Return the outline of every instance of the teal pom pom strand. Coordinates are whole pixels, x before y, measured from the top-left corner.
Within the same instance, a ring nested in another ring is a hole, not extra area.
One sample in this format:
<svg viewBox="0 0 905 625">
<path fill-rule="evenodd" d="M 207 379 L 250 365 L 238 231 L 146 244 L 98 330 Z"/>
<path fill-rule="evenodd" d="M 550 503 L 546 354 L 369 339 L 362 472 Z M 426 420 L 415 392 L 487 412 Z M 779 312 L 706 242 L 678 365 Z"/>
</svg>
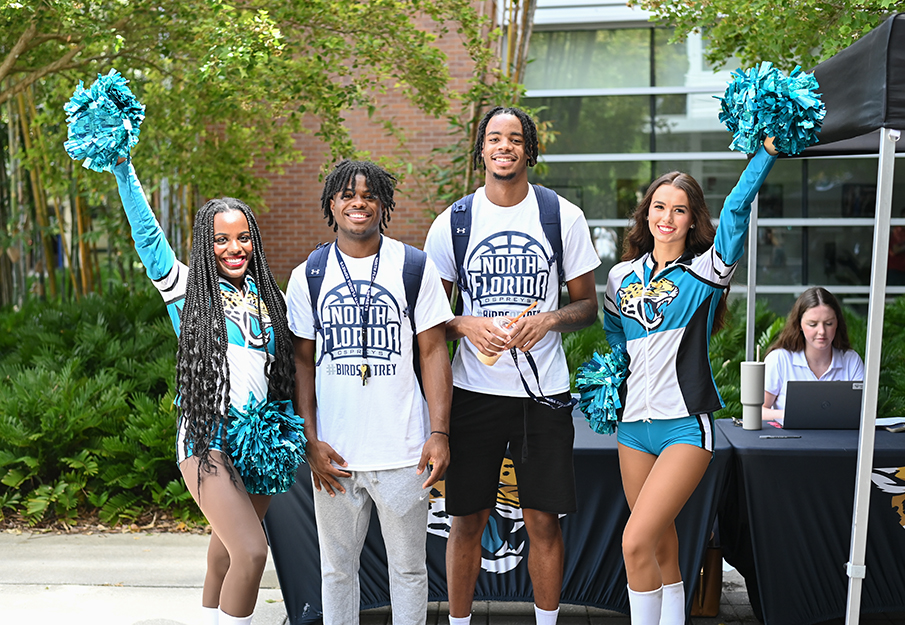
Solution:
<svg viewBox="0 0 905 625">
<path fill-rule="evenodd" d="M 140 126 L 145 116 L 145 108 L 135 97 L 127 86 L 127 80 L 113 68 L 107 75 L 100 75 L 87 91 L 81 80 L 71 99 L 64 107 L 67 114 L 68 140 L 63 144 L 67 152 L 74 160 L 83 160 L 83 167 L 97 171 L 111 171 L 120 157 L 127 158 L 131 149 L 137 144 L 140 131 Z"/>
<path fill-rule="evenodd" d="M 612 351 L 602 356 L 596 351 L 591 360 L 581 365 L 576 374 L 576 386 L 581 395 L 578 406 L 587 419 L 592 430 L 600 434 L 611 434 L 615 432 L 615 425 L 618 420 L 617 411 L 622 405 L 619 396 L 619 389 L 628 375 L 628 358 L 622 345 L 615 345 Z"/>
<path fill-rule="evenodd" d="M 227 431 L 227 439 L 233 464 L 240 475 L 249 493 L 271 495 L 287 491 L 295 482 L 296 471 L 300 463 L 304 461 L 304 450 L 307 442 L 303 432 L 304 419 L 295 414 L 290 401 L 256 402 L 252 395 L 243 411 L 230 406 L 230 421 Z"/>
<path fill-rule="evenodd" d="M 798 67 L 787 77 L 767 61 L 746 71 L 736 70 L 722 98 L 717 97 L 721 102 L 720 120 L 734 136 L 729 148 L 749 154 L 755 153 L 767 137 L 775 137 L 774 145 L 779 152 L 793 155 L 818 142 L 817 136 L 826 113 L 825 106 L 817 92 L 819 86 L 813 74 L 804 72 Z"/>
</svg>

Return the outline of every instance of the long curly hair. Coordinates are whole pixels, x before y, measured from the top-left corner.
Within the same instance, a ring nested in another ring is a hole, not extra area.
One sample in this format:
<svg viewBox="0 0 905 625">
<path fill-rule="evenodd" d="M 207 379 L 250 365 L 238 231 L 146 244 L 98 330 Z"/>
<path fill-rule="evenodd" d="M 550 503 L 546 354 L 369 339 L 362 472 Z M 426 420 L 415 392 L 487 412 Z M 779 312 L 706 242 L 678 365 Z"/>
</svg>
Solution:
<svg viewBox="0 0 905 625">
<path fill-rule="evenodd" d="M 263 306 L 268 313 L 275 340 L 275 358 L 265 366 L 269 400 L 291 400 L 293 395 L 295 367 L 292 342 L 286 315 L 286 303 L 267 262 L 258 226 L 251 209 L 239 200 L 228 197 L 209 201 L 197 212 L 193 228 L 193 243 L 191 251 L 184 306 L 182 310 L 178 345 L 176 382 L 182 416 L 185 421 L 185 451 L 199 458 L 199 483 L 202 472 L 216 471 L 210 460 L 210 444 L 221 424 L 225 430 L 230 402 L 230 373 L 226 355 L 228 339 L 221 287 L 214 250 L 214 215 L 230 211 L 241 211 L 248 221 L 253 252 L 245 275 L 253 280 L 257 288 L 258 319 L 264 321 Z M 262 323 L 260 337 L 266 341 L 266 329 Z M 226 463 L 231 476 L 235 480 L 231 464 Z"/>
<path fill-rule="evenodd" d="M 823 287 L 811 287 L 802 293 L 793 305 L 787 318 L 785 325 L 768 350 L 767 353 L 776 349 L 785 349 L 791 352 L 799 352 L 804 351 L 806 342 L 801 328 L 801 318 L 808 310 L 821 305 L 829 306 L 835 314 L 837 323 L 835 335 L 832 344 L 834 348 L 844 351 L 852 350 L 849 338 L 845 318 L 838 300 L 833 294 Z"/>
<path fill-rule="evenodd" d="M 333 170 L 326 176 L 321 198 L 322 209 L 329 225 L 336 232 L 338 227 L 330 207 L 330 202 L 336 194 L 341 192 L 349 186 L 355 187 L 355 178 L 359 175 L 364 176 L 366 185 L 369 191 L 380 200 L 382 207 L 382 212 L 379 232 L 383 233 L 391 218 L 391 213 L 395 206 L 394 193 L 397 180 L 394 176 L 376 164 L 369 161 L 354 161 L 346 159 L 337 164 Z"/>
<path fill-rule="evenodd" d="M 692 218 L 692 227 L 687 231 L 685 243 L 685 254 L 696 256 L 706 252 L 713 244 L 716 232 L 711 219 L 711 215 L 706 203 L 703 190 L 693 177 L 683 172 L 675 171 L 663 175 L 652 182 L 631 217 L 632 224 L 624 237 L 622 261 L 634 260 L 654 251 L 655 240 L 649 226 L 648 218 L 653 196 L 657 189 L 665 185 L 672 186 L 685 192 Z M 713 334 L 722 328 L 727 309 L 728 285 L 720 298 L 714 317 Z"/>
</svg>

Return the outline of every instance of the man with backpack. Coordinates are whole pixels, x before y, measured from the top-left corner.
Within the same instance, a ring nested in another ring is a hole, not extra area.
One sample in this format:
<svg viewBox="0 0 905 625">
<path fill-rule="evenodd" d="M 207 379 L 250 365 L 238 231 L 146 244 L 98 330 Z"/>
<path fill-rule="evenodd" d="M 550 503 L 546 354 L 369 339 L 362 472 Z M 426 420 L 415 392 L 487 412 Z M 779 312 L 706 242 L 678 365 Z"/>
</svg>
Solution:
<svg viewBox="0 0 905 625">
<path fill-rule="evenodd" d="M 452 317 L 436 268 L 423 252 L 382 235 L 393 209 L 395 178 L 371 162 L 342 161 L 326 178 L 321 200 L 325 218 L 338 234 L 335 243 L 319 247 L 292 273 L 287 290 L 287 315 L 294 342 L 296 373 L 295 409 L 305 419 L 306 455 L 312 474 L 322 573 L 323 622 L 327 625 L 357 625 L 360 611 L 359 559 L 373 505 L 377 509 L 387 553 L 394 624 L 424 625 L 428 594 L 425 547 L 430 486 L 442 476 L 449 462 L 448 435 L 451 377 L 444 323 Z M 429 478 L 423 474 L 429 464 L 433 465 Z"/>
<path fill-rule="evenodd" d="M 476 582 L 481 566 L 481 538 L 491 510 L 495 505 L 502 461 L 508 445 L 515 468 L 520 503 L 530 543 L 528 569 L 532 581 L 537 625 L 553 625 L 557 620 L 563 573 L 564 548 L 558 515 L 577 510 L 572 458 L 573 431 L 568 370 L 559 334 L 590 326 L 597 318 L 597 299 L 593 270 L 600 264 L 582 210 L 549 190 L 529 184 L 527 170 L 536 163 L 538 154 L 537 130 L 531 118 L 519 109 L 498 107 L 487 112 L 480 124 L 473 154 L 475 165 L 485 168 L 485 185 L 438 216 L 428 234 L 424 249 L 436 265 L 448 296 L 456 283 L 459 291 L 456 317 L 446 325 L 446 340 L 460 340 L 453 362 L 453 401 L 450 426 L 450 463 L 446 479 L 446 510 L 453 517 L 447 549 L 447 577 L 451 625 L 468 625 Z M 569 304 L 559 308 L 561 282 L 568 288 Z M 514 319 L 536 302 L 534 308 Z"/>
</svg>

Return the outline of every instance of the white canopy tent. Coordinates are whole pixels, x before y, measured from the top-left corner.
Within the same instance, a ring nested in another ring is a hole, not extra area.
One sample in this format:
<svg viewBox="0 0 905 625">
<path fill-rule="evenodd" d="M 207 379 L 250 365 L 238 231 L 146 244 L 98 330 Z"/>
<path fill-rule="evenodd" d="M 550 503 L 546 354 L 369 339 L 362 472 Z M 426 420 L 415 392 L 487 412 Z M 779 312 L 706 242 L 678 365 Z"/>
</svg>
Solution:
<svg viewBox="0 0 905 625">
<path fill-rule="evenodd" d="M 905 128 L 905 12 L 893 16 L 858 41 L 813 69 L 827 111 L 818 144 L 805 151 L 801 156 L 877 154 L 879 158 L 865 364 L 865 374 L 859 442 L 850 556 L 845 566 L 849 579 L 846 609 L 846 625 L 859 623 L 862 581 L 866 573 L 865 559 L 872 464 L 873 458 L 884 312 L 895 152 L 905 152 L 905 141 L 898 141 Z M 757 206 L 755 201 L 749 235 L 747 338 L 747 360 L 754 360 L 754 312 L 756 277 Z"/>
</svg>

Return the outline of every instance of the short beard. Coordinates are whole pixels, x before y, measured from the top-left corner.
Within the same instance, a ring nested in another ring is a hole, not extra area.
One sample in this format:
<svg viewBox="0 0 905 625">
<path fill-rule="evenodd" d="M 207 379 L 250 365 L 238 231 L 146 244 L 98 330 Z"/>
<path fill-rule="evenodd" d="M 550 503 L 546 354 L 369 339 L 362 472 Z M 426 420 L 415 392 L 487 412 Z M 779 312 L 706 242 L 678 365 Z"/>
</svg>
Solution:
<svg viewBox="0 0 905 625">
<path fill-rule="evenodd" d="M 498 181 L 510 181 L 514 179 L 517 175 L 516 171 L 510 174 L 502 175 L 492 172 L 491 173 L 494 179 Z"/>
</svg>

